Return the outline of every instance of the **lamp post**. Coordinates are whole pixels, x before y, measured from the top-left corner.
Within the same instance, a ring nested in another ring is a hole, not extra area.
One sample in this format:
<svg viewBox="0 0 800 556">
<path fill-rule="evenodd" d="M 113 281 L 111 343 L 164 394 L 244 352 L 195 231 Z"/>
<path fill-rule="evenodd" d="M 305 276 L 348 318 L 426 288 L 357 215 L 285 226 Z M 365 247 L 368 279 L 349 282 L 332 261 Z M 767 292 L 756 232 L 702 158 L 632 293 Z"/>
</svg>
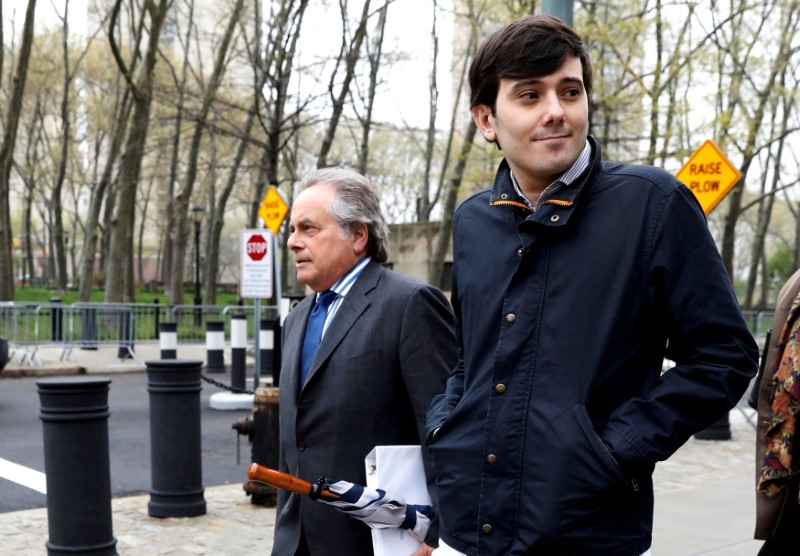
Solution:
<svg viewBox="0 0 800 556">
<path fill-rule="evenodd" d="M 194 238 L 195 260 L 195 290 L 194 295 L 195 315 L 195 327 L 200 327 L 202 323 L 202 316 L 200 307 L 202 304 L 202 299 L 200 291 L 200 237 L 201 225 L 204 215 L 204 207 L 200 205 L 195 205 L 191 208 L 194 225 Z"/>
</svg>

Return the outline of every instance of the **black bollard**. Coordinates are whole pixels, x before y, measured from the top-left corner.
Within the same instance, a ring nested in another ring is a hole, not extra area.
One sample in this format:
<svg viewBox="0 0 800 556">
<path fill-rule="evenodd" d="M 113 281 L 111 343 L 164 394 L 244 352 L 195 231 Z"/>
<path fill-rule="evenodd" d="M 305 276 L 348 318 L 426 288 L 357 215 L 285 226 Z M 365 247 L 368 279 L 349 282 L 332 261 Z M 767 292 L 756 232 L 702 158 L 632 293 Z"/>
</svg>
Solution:
<svg viewBox="0 0 800 556">
<path fill-rule="evenodd" d="M 148 512 L 151 517 L 192 517 L 206 514 L 202 476 L 200 403 L 202 360 L 156 360 L 146 362 L 150 405 L 151 471 L 152 486 Z"/>
<path fill-rule="evenodd" d="M 63 317 L 62 300 L 59 298 L 51 298 L 49 301 L 51 305 L 50 311 L 51 339 L 54 342 L 59 342 L 63 341 Z"/>
<path fill-rule="evenodd" d="M 729 419 L 729 415 L 727 412 L 722 416 L 716 422 L 707 428 L 695 434 L 695 438 L 701 440 L 730 440 L 732 436 L 731 433 Z"/>
<path fill-rule="evenodd" d="M 157 298 L 153 300 L 154 308 L 154 319 L 153 339 L 160 339 L 160 303 Z"/>
<path fill-rule="evenodd" d="M 232 314 L 231 321 L 231 387 L 240 390 L 244 390 L 246 386 L 246 359 L 247 337 L 247 317 L 242 313 Z"/>
<path fill-rule="evenodd" d="M 41 378 L 37 382 L 43 427 L 49 541 L 45 544 L 49 555 L 84 554 L 91 555 L 116 555 L 116 540 L 113 536 L 108 429 L 108 395 L 110 379 L 98 377 Z"/>
<path fill-rule="evenodd" d="M 164 360 L 173 360 L 177 358 L 177 324 L 174 322 L 162 322 L 159 326 L 160 357 Z"/>
<path fill-rule="evenodd" d="M 80 345 L 80 349 L 85 350 L 98 350 L 97 339 L 97 310 L 93 307 L 81 307 L 82 327 L 82 336 Z"/>
<path fill-rule="evenodd" d="M 4 338 L 0 337 L 0 372 L 8 362 L 9 356 L 8 341 Z"/>
<path fill-rule="evenodd" d="M 226 369 L 224 359 L 224 321 L 206 321 L 206 345 L 207 355 L 206 370 L 211 373 L 224 373 Z"/>
<path fill-rule="evenodd" d="M 132 310 L 128 308 L 122 308 L 119 312 L 119 334 L 118 359 L 128 359 L 133 358 L 132 352 L 134 348 L 134 336 L 135 316 Z"/>
</svg>

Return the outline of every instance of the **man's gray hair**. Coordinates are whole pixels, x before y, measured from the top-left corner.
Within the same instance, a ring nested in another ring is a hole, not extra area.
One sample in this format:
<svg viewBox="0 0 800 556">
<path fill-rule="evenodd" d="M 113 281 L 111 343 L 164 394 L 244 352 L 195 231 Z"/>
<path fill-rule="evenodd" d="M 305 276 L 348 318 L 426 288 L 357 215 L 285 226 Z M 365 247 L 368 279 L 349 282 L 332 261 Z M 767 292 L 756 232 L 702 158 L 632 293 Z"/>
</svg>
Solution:
<svg viewBox="0 0 800 556">
<path fill-rule="evenodd" d="M 380 200 L 374 188 L 364 176 L 352 169 L 345 167 L 331 167 L 316 170 L 305 177 L 298 186 L 297 193 L 318 184 L 330 184 L 336 191 L 335 198 L 329 211 L 345 233 L 353 233 L 355 224 L 362 223 L 366 225 L 368 233 L 367 253 L 377 262 L 384 263 L 388 260 L 388 244 L 389 230 L 380 206 Z"/>
</svg>

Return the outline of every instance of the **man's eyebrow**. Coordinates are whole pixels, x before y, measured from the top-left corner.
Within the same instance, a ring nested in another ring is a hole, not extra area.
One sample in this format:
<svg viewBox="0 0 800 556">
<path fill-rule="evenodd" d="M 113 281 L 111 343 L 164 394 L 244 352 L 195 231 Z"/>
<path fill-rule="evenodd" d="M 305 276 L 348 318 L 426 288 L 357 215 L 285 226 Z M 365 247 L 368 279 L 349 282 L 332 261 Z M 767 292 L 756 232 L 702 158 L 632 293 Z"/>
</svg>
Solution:
<svg viewBox="0 0 800 556">
<path fill-rule="evenodd" d="M 514 82 L 511 86 L 510 90 L 513 94 L 526 87 L 543 84 L 544 80 L 543 78 L 533 77 L 535 78 L 522 79 Z M 559 85 L 570 84 L 583 86 L 583 81 L 581 77 L 569 76 L 565 76 L 559 81 Z"/>
</svg>

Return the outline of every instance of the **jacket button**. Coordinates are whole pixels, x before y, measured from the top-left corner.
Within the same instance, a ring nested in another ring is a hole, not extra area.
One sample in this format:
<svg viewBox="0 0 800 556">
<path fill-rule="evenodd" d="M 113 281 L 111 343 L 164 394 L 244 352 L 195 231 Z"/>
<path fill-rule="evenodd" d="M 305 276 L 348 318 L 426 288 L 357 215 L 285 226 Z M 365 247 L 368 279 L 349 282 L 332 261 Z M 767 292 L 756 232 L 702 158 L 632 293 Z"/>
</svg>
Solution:
<svg viewBox="0 0 800 556">
<path fill-rule="evenodd" d="M 481 528 L 482 532 L 486 534 L 490 534 L 491 533 L 493 528 L 492 527 L 490 524 L 483 524 Z"/>
<path fill-rule="evenodd" d="M 299 451 L 303 451 L 307 448 L 306 447 L 305 443 L 301 441 L 301 442 L 298 443 L 297 448 Z"/>
<path fill-rule="evenodd" d="M 516 315 L 512 313 L 510 313 L 506 315 L 506 318 L 507 322 L 512 323 L 514 323 L 516 319 Z"/>
<path fill-rule="evenodd" d="M 493 464 L 496 462 L 497 458 L 495 454 L 489 454 L 486 459 L 489 464 Z"/>
<path fill-rule="evenodd" d="M 517 253 L 518 256 L 523 256 L 525 251 L 524 252 L 524 248 L 518 248 Z"/>
<path fill-rule="evenodd" d="M 495 391 L 499 394 L 503 394 L 506 390 L 506 386 L 503 384 L 497 384 L 495 387 Z"/>
</svg>

